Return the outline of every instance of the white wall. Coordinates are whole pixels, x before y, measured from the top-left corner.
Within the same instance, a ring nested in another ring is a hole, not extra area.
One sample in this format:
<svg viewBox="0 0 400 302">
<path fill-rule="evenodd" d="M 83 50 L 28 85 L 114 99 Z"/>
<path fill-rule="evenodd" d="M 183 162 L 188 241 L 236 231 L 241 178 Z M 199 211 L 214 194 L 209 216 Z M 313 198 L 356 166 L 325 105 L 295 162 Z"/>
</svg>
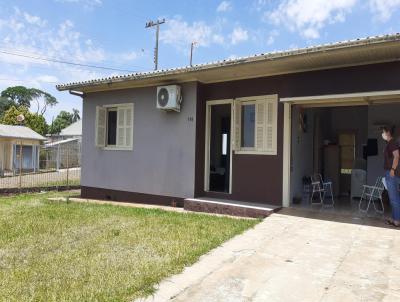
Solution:
<svg viewBox="0 0 400 302">
<path fill-rule="evenodd" d="M 303 132 L 299 127 L 299 108 L 295 105 L 292 110 L 292 122 L 291 124 L 292 128 L 291 145 L 292 149 L 291 158 L 291 199 L 294 197 L 302 197 L 303 189 L 303 185 L 302 180 L 304 176 L 310 176 L 313 172 L 313 143 L 314 121 L 314 112 L 310 109 L 303 110 L 303 112 L 307 117 L 307 131 Z"/>
</svg>

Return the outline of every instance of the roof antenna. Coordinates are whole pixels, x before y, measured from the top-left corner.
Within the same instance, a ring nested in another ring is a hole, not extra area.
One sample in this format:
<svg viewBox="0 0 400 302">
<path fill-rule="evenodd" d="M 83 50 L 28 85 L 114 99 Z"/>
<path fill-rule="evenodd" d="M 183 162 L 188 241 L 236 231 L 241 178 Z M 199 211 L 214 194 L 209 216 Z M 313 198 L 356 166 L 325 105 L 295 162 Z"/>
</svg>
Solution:
<svg viewBox="0 0 400 302">
<path fill-rule="evenodd" d="M 193 66 L 192 62 L 193 58 L 193 53 L 195 45 L 198 44 L 196 41 L 192 41 L 194 42 L 191 42 L 190 57 L 190 64 L 191 68 Z"/>
</svg>

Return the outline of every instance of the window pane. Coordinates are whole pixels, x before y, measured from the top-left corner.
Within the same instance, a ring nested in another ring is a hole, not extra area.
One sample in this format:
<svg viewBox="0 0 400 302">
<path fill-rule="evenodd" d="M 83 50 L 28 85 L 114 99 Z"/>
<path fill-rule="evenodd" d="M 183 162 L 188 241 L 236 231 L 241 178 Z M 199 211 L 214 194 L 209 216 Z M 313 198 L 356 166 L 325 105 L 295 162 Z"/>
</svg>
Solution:
<svg viewBox="0 0 400 302">
<path fill-rule="evenodd" d="M 242 105 L 241 116 L 241 147 L 250 148 L 255 147 L 255 104 L 250 104 L 248 105 Z"/>
<path fill-rule="evenodd" d="M 107 145 L 116 145 L 116 141 L 117 121 L 117 111 L 108 111 L 108 114 L 107 119 L 108 117 L 107 124 Z"/>
<path fill-rule="evenodd" d="M 222 136 L 222 155 L 227 155 L 227 140 L 228 136 L 227 133 L 223 133 Z"/>
</svg>

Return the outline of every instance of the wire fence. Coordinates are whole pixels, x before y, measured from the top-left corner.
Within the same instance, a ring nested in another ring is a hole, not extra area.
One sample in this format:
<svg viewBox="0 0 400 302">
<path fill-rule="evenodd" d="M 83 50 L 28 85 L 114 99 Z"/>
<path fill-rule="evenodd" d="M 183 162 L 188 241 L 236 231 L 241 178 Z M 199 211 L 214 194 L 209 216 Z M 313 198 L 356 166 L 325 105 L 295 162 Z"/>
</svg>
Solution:
<svg viewBox="0 0 400 302">
<path fill-rule="evenodd" d="M 0 193 L 47 189 L 64 189 L 80 187 L 81 162 L 81 144 L 79 139 L 70 139 L 42 145 L 28 144 L 24 142 L 0 142 Z"/>
</svg>

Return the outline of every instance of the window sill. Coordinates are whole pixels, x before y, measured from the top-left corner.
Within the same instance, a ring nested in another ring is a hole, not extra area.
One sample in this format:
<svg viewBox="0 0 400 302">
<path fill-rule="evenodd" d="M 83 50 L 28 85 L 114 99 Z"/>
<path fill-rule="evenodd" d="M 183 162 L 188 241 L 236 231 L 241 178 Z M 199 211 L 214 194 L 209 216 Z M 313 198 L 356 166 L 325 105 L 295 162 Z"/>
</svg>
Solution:
<svg viewBox="0 0 400 302">
<path fill-rule="evenodd" d="M 272 152 L 274 151 L 269 152 L 265 152 L 252 150 L 238 150 L 233 152 L 235 153 L 233 154 L 254 155 L 270 155 L 277 156 L 277 152 Z"/>
<path fill-rule="evenodd" d="M 134 149 L 131 147 L 115 147 L 107 146 L 109 147 L 104 147 L 100 148 L 101 150 L 110 151 L 131 151 Z"/>
</svg>

